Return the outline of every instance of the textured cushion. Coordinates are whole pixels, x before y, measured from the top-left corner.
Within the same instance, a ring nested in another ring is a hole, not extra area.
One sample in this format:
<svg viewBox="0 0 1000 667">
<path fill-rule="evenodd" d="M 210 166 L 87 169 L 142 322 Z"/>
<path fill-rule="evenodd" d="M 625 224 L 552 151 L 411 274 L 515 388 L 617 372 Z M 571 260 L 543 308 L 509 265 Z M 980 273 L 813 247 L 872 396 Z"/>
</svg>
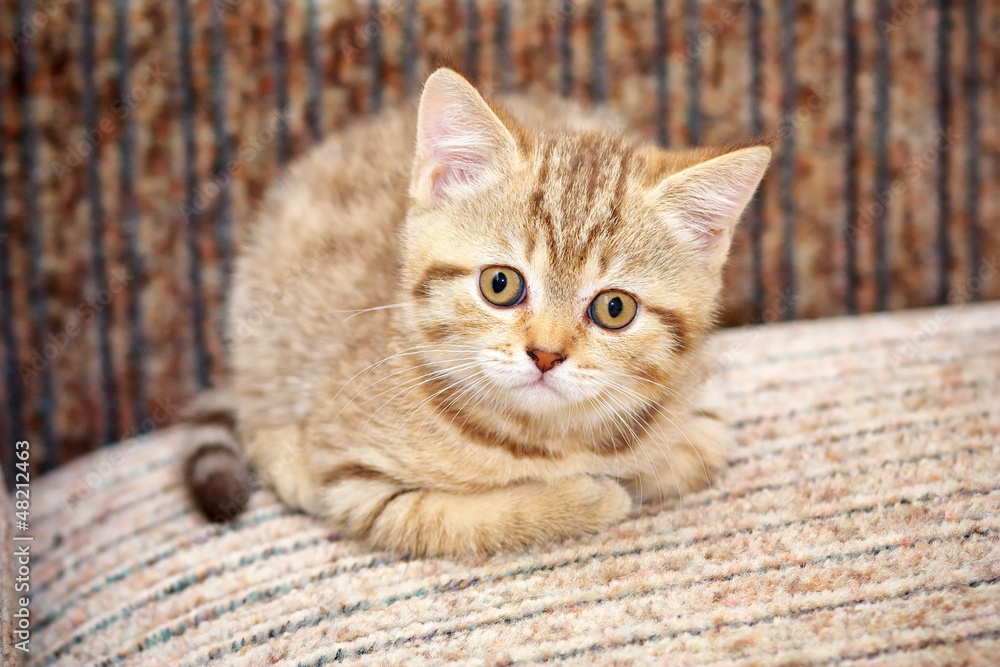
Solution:
<svg viewBox="0 0 1000 667">
<path fill-rule="evenodd" d="M 193 512 L 180 486 L 178 433 L 168 430 L 81 459 L 40 481 L 33 510 L 37 551 L 33 615 L 36 664 L 203 664 L 207 662 L 409 664 L 476 657 L 485 664 L 522 664 L 550 660 L 630 663 L 668 655 L 672 664 L 733 660 L 768 664 L 863 660 L 881 664 L 953 661 L 987 664 L 1000 649 L 1000 304 L 735 329 L 717 337 L 720 370 L 716 378 L 739 442 L 713 487 L 591 537 L 490 558 L 407 560 L 340 539 L 316 520 L 286 510 L 264 491 L 256 494 L 247 513 L 231 528 L 209 525 Z"/>
<path fill-rule="evenodd" d="M 15 595 L 14 566 L 13 552 L 15 547 L 13 539 L 13 508 L 11 498 L 7 495 L 2 476 L 0 476 L 0 661 L 5 665 L 14 663 L 19 657 L 14 648 L 14 629 L 11 622 L 14 617 L 17 599 L 21 596 Z"/>
</svg>

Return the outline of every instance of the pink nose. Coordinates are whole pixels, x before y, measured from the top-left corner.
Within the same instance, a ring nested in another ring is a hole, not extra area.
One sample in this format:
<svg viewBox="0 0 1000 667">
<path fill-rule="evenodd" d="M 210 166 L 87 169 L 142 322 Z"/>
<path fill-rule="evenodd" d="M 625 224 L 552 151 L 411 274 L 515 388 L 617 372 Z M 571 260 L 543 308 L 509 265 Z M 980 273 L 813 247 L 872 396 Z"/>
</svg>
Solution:
<svg viewBox="0 0 1000 667">
<path fill-rule="evenodd" d="M 555 366 L 565 360 L 565 356 L 561 354 L 534 349 L 527 349 L 528 356 L 532 358 L 540 371 L 545 372 L 550 370 Z"/>
</svg>

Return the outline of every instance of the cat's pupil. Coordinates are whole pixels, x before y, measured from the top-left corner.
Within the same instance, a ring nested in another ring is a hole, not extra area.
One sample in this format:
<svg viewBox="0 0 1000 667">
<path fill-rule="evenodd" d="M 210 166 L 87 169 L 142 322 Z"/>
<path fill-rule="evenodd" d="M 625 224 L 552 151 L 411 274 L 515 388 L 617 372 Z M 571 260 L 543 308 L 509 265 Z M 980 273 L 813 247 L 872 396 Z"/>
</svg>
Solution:
<svg viewBox="0 0 1000 667">
<path fill-rule="evenodd" d="M 495 294 L 500 294 L 505 290 L 508 282 L 505 273 L 499 272 L 492 278 L 492 288 Z"/>
<path fill-rule="evenodd" d="M 611 318 L 616 318 L 622 313 L 623 307 L 623 303 L 620 297 L 613 297 L 608 303 L 608 312 Z"/>
</svg>

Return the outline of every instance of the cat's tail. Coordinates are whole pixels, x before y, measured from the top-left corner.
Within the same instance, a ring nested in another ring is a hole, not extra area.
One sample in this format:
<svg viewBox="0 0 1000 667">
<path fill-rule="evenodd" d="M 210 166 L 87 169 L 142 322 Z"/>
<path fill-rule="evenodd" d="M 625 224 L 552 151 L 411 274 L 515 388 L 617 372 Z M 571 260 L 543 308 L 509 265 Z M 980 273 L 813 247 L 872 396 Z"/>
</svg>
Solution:
<svg viewBox="0 0 1000 667">
<path fill-rule="evenodd" d="M 252 488 L 249 465 L 239 444 L 235 426 L 235 398 L 226 389 L 212 389 L 198 395 L 180 414 L 180 427 L 185 429 L 189 447 L 183 468 L 184 482 L 195 504 L 208 519 L 215 522 L 228 522 L 238 517 L 247 506 Z"/>
</svg>

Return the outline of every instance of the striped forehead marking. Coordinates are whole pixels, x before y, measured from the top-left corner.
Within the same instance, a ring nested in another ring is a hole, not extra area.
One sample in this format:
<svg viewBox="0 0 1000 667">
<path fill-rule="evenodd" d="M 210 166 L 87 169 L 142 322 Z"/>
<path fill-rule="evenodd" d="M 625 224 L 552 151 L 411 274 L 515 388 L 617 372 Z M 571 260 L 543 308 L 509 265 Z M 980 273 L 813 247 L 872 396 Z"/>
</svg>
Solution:
<svg viewBox="0 0 1000 667">
<path fill-rule="evenodd" d="M 547 245 L 549 268 L 565 279 L 569 279 L 579 272 L 595 251 L 604 256 L 600 251 L 622 226 L 621 208 L 627 187 L 629 171 L 633 167 L 634 148 L 623 143 L 589 135 L 581 135 L 572 141 L 549 139 L 542 147 L 535 187 L 528 199 L 532 227 L 527 242 L 529 252 L 534 250 L 537 235 L 544 237 Z M 606 256 L 602 264 L 607 265 Z"/>
</svg>

